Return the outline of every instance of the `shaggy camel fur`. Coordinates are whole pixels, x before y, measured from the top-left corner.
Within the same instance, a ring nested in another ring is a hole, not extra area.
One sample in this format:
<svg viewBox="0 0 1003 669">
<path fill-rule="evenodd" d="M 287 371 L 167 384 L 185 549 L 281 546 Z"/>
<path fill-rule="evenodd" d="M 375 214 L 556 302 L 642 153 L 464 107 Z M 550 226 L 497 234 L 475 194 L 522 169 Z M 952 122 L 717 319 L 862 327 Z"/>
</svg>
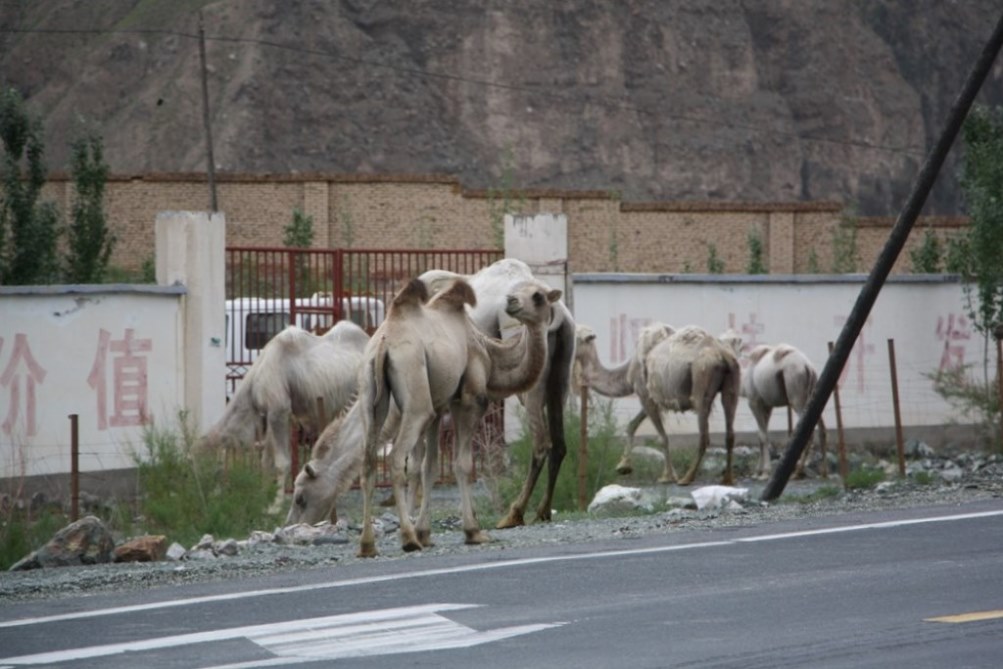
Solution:
<svg viewBox="0 0 1003 669">
<path fill-rule="evenodd" d="M 726 486 L 733 483 L 732 466 L 734 443 L 734 420 L 740 389 L 740 366 L 730 348 L 701 328 L 689 325 L 673 333 L 650 348 L 644 356 L 643 374 L 648 395 L 643 407 L 650 417 L 664 410 L 680 412 L 692 411 L 698 415 L 699 445 L 696 457 L 687 473 L 677 482 L 681 485 L 688 485 L 693 482 L 709 443 L 709 416 L 715 396 L 720 395 L 725 418 L 726 465 L 722 481 Z M 663 442 L 667 477 L 674 478 L 667 439 Z M 624 452 L 625 460 L 630 453 Z"/>
<path fill-rule="evenodd" d="M 599 359 L 595 343 L 596 335 L 593 329 L 582 324 L 576 327 L 575 361 L 578 379 L 600 394 L 608 397 L 619 398 L 636 394 L 642 406 L 641 410 L 627 423 L 627 441 L 624 452 L 616 468 L 621 475 L 630 474 L 633 470 L 630 458 L 637 429 L 645 418 L 650 418 L 661 440 L 663 451 L 667 451 L 668 441 L 660 410 L 656 410 L 650 399 L 643 373 L 644 357 L 656 344 L 670 336 L 675 330 L 669 325 L 662 323 L 652 323 L 640 331 L 634 354 L 626 362 L 613 369 L 604 367 Z M 658 482 L 668 482 L 676 480 L 670 463 L 667 459 Z"/>
<path fill-rule="evenodd" d="M 550 521 L 554 490 L 561 465 L 567 450 L 564 429 L 564 407 L 568 396 L 575 341 L 575 324 L 570 312 L 562 302 L 553 303 L 552 315 L 547 332 L 546 366 L 538 382 L 519 398 L 526 410 L 533 447 L 533 456 L 523 486 L 504 517 L 497 524 L 498 529 L 523 525 L 525 512 L 532 493 L 545 464 L 548 470 L 547 485 L 536 512 L 536 520 Z M 505 332 L 515 324 L 506 312 L 506 297 L 514 286 L 524 281 L 535 281 L 528 264 L 506 257 L 470 276 L 464 276 L 476 293 L 477 304 L 468 308 L 469 315 L 480 331 L 489 337 L 502 338 Z M 420 276 L 433 292 L 461 275 L 439 270 L 432 270 Z"/>
<path fill-rule="evenodd" d="M 360 400 L 367 407 L 361 413 L 365 431 L 363 526 L 359 555 L 366 558 L 377 554 L 372 520 L 376 462 L 380 428 L 388 415 L 391 400 L 400 410 L 400 422 L 390 454 L 391 479 L 399 516 L 402 549 L 409 551 L 431 545 L 428 495 L 423 495 L 416 528 L 407 509 L 405 462 L 424 435 L 427 446 L 422 469 L 422 489 L 429 491 L 438 443 L 427 429 L 448 408 L 453 421 L 456 438 L 456 453 L 453 464 L 461 499 L 461 516 L 467 544 L 478 544 L 490 540 L 481 530 L 475 515 L 469 483 L 473 465 L 471 446 L 473 433 L 489 402 L 526 390 L 538 381 L 546 359 L 546 327 L 561 293 L 533 280 L 517 283 L 506 297 L 506 313 L 525 325 L 525 334 L 505 344 L 491 340 L 475 329 L 464 307 L 477 305 L 472 287 L 460 278 L 426 302 L 427 286 L 416 279 L 397 296 L 367 351 L 360 381 Z"/>
<path fill-rule="evenodd" d="M 250 445 L 255 442 L 264 418 L 263 455 L 264 464 L 277 472 L 278 489 L 272 511 L 282 506 L 291 463 L 289 451 L 291 418 L 295 418 L 299 425 L 313 434 L 319 434 L 329 419 L 345 408 L 355 395 L 359 368 L 369 337 L 364 330 L 351 321 L 340 321 L 321 337 L 294 326 L 287 327 L 268 342 L 241 382 L 217 423 L 208 430 L 201 441 L 202 447 L 213 449 Z M 318 405 L 317 398 L 323 398 L 323 411 Z"/>
<path fill-rule="evenodd" d="M 771 443 L 769 439 L 768 425 L 773 408 L 790 406 L 800 419 L 817 382 L 817 371 L 807 357 L 796 347 L 786 344 L 756 346 L 748 354 L 749 365 L 742 374 L 741 395 L 747 398 L 748 404 L 756 420 L 761 450 L 759 470 L 757 474 L 761 479 L 770 476 L 770 457 Z M 828 477 L 826 428 L 821 415 L 812 440 L 818 441 L 821 458 L 822 475 Z M 811 450 L 810 445 L 804 451 L 797 466 L 796 476 L 804 477 L 804 468 Z"/>
</svg>

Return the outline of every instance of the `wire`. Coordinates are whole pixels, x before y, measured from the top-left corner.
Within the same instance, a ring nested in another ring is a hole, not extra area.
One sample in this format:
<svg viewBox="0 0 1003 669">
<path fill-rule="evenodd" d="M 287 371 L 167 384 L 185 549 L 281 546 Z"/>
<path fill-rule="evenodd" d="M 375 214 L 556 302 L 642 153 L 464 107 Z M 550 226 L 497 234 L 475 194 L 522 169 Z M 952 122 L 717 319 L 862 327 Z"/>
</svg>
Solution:
<svg viewBox="0 0 1003 669">
<path fill-rule="evenodd" d="M 212 42 L 254 45 L 293 53 L 326 58 L 431 79 L 468 84 L 515 92 L 563 102 L 581 103 L 581 97 L 549 91 L 533 87 L 395 65 L 330 51 L 259 39 L 206 34 L 205 39 Z M 798 134 L 749 124 L 737 123 L 693 115 L 668 112 L 662 110 L 655 112 L 616 98 L 586 94 L 588 103 L 608 108 L 629 111 L 654 118 L 666 118 L 678 121 L 722 127 L 793 139 L 808 143 L 821 143 L 917 156 L 924 156 L 927 152 L 924 148 L 912 146 L 894 146 L 862 140 L 837 139 Z M 0 29 L 0 33 L 46 34 L 67 35 L 78 34 L 121 35 L 163 35 L 195 40 L 200 39 L 197 33 L 161 29 Z M 722 100 L 713 96 L 705 96 L 710 99 Z"/>
</svg>

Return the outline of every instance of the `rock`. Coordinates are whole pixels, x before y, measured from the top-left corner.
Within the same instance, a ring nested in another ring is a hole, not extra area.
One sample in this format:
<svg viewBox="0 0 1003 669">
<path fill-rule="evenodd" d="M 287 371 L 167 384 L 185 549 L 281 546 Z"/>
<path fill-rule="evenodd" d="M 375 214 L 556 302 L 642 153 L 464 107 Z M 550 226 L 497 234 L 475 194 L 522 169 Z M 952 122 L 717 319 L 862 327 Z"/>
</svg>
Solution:
<svg viewBox="0 0 1003 669">
<path fill-rule="evenodd" d="M 198 549 L 204 550 L 212 548 L 215 541 L 214 537 L 210 534 L 205 534 L 193 548 L 193 550 Z"/>
<path fill-rule="evenodd" d="M 215 543 L 213 546 L 213 552 L 218 556 L 226 556 L 230 557 L 238 555 L 239 550 L 238 544 L 235 539 L 231 538 L 224 541 Z"/>
<path fill-rule="evenodd" d="M 343 533 L 347 525 L 341 522 L 333 525 L 326 521 L 314 525 L 302 524 L 294 525 L 279 529 L 275 535 L 275 543 L 287 545 L 315 545 L 348 543 L 348 537 Z M 374 519 L 374 523 L 378 523 L 380 519 Z"/>
<path fill-rule="evenodd" d="M 643 491 L 639 488 L 621 486 L 616 484 L 611 484 L 600 489 L 589 504 L 587 508 L 588 512 L 596 514 L 608 513 L 613 514 L 631 510 L 640 509 L 651 511 L 653 506 L 650 500 L 646 499 Z"/>
<path fill-rule="evenodd" d="M 184 559 L 187 553 L 186 549 L 178 543 L 174 541 L 167 550 L 165 556 L 168 560 L 177 561 Z"/>
<path fill-rule="evenodd" d="M 151 562 L 163 560 L 167 551 L 167 540 L 165 535 L 147 535 L 131 539 L 114 549 L 114 562 Z"/>
<path fill-rule="evenodd" d="M 910 458 L 916 459 L 925 458 L 931 458 L 935 456 L 935 452 L 934 449 L 924 442 L 916 439 L 909 439 L 905 445 L 905 455 Z"/>
<path fill-rule="evenodd" d="M 105 526 L 101 520 L 93 516 L 87 516 L 60 530 L 46 545 L 30 554 L 12 566 L 11 571 L 48 567 L 70 566 L 105 563 L 111 562 L 115 546 L 111 533 Z"/>
<path fill-rule="evenodd" d="M 956 483 L 960 481 L 964 474 L 963 470 L 955 465 L 952 464 L 944 469 L 935 473 L 945 482 L 948 483 Z"/>
<path fill-rule="evenodd" d="M 690 492 L 696 504 L 698 510 L 706 509 L 723 508 L 727 507 L 730 502 L 744 500 L 748 494 L 748 489 L 728 486 L 714 485 L 701 487 Z"/>
</svg>

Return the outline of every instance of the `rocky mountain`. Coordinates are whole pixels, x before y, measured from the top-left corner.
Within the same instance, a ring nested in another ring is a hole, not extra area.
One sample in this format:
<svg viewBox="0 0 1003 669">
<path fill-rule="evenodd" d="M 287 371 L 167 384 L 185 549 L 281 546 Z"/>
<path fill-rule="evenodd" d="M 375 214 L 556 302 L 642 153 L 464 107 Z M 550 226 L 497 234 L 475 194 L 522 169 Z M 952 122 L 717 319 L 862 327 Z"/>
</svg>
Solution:
<svg viewBox="0 0 1003 669">
<path fill-rule="evenodd" d="M 996 0 L 652 0 L 490 0 L 467 2 L 443 0 L 0 0 L 0 83 L 18 88 L 43 125 L 50 169 L 65 170 L 69 141 L 85 127 L 100 131 L 113 173 L 203 171 L 206 161 L 199 51 L 199 12 L 204 28 L 214 161 L 221 172 L 280 173 L 449 173 L 471 188 L 524 187 L 619 191 L 626 200 L 838 200 L 869 214 L 897 214 L 963 83 L 1001 11 Z M 955 149 L 931 196 L 926 213 L 963 212 L 957 179 L 959 149 Z M 998 63 L 979 98 L 985 104 L 1003 104 L 1003 63 Z"/>
</svg>

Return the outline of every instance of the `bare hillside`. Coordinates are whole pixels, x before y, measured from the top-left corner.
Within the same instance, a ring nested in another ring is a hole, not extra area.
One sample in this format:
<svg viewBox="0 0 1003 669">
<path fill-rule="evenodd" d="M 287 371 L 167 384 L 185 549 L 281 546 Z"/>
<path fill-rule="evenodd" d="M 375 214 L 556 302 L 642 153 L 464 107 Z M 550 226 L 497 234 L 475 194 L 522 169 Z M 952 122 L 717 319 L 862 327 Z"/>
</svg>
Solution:
<svg viewBox="0 0 1003 669">
<path fill-rule="evenodd" d="M 870 214 L 897 213 L 969 70 L 998 18 L 1000 4 L 992 0 L 934 0 L 672 1 L 497 0 L 463 3 L 441 0 L 0 0 L 0 81 L 21 91 L 43 123 L 50 169 L 65 170 L 68 142 L 83 125 L 99 129 L 114 174 L 205 170 L 198 42 L 197 10 L 202 10 L 205 29 L 216 168 L 226 172 L 443 173 L 458 176 L 467 187 L 517 186 L 620 191 L 628 200 L 839 200 Z M 928 214 L 961 212 L 955 150 L 928 207 Z M 997 65 L 980 101 L 1003 103 L 1003 65 Z"/>
</svg>

